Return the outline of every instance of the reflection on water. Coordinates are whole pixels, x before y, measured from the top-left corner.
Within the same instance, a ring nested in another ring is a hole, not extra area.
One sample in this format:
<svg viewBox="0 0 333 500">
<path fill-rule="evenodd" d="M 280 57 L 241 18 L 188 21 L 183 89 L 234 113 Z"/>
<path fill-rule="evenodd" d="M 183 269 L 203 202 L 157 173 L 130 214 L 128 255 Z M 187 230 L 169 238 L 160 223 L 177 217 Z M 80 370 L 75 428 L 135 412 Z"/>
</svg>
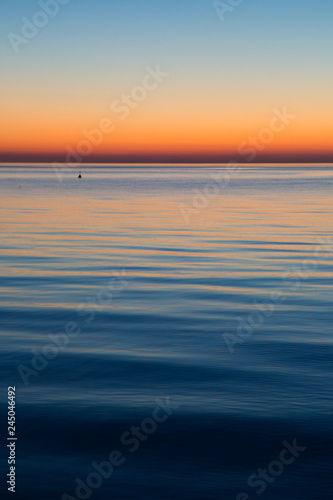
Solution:
<svg viewBox="0 0 333 500">
<path fill-rule="evenodd" d="M 209 201 L 198 198 L 220 170 L 211 168 L 87 168 L 80 181 L 75 170 L 59 182 L 52 169 L 0 168 L 1 213 L 0 308 L 2 322 L 3 384 L 19 387 L 20 477 L 21 498 L 60 498 L 64 491 L 74 496 L 76 477 L 87 477 L 93 461 L 104 461 L 112 449 L 121 445 L 120 436 L 130 427 L 151 416 L 157 398 L 169 398 L 180 407 L 155 432 L 91 497 L 105 499 L 234 499 L 241 490 L 255 497 L 255 491 L 247 486 L 247 477 L 279 456 L 283 440 L 297 438 L 308 450 L 266 490 L 270 500 L 326 499 L 331 493 L 330 476 L 332 433 L 332 313 L 333 267 L 332 202 L 333 168 L 245 168 Z M 25 387 L 16 366 L 32 367 L 33 349 L 41 354 L 51 335 L 63 334 L 69 322 L 75 322 L 80 331 L 40 372 L 30 376 Z M 277 291 L 284 297 L 250 331 L 244 325 L 253 311 L 264 311 Z M 245 335 L 231 353 L 225 340 L 225 333 L 235 339 L 240 332 Z M 184 217 L 183 207 L 191 208 L 189 217 Z"/>
</svg>

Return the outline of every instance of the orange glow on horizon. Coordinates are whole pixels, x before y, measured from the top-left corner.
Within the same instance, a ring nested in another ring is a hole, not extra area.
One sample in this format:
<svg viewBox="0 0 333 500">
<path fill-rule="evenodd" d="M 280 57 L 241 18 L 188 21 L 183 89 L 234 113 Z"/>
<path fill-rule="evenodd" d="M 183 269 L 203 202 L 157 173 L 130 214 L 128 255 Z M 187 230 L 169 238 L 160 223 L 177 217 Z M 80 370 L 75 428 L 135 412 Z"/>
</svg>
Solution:
<svg viewBox="0 0 333 500">
<path fill-rule="evenodd" d="M 84 157 L 91 155 L 110 155 L 117 154 L 124 155 L 195 154 L 208 155 L 213 154 L 235 155 L 242 144 L 244 149 L 250 148 L 254 137 L 261 146 L 256 148 L 258 155 L 267 154 L 332 153 L 330 117 L 325 117 L 314 124 L 311 116 L 293 121 L 280 132 L 271 134 L 271 138 L 263 143 L 261 137 L 269 129 L 270 118 L 263 117 L 262 112 L 251 118 L 232 116 L 230 120 L 226 118 L 218 120 L 216 115 L 209 120 L 205 113 L 198 119 L 190 113 L 175 118 L 172 114 L 162 110 L 159 116 L 156 111 L 140 111 L 123 122 L 110 114 L 98 119 L 90 114 L 86 116 L 71 114 L 65 121 L 62 114 L 49 116 L 42 109 L 37 109 L 32 113 L 21 113 L 20 120 L 14 113 L 10 114 L 8 110 L 6 118 L 0 126 L 0 154 L 50 154 L 67 155 L 68 148 L 78 152 L 83 141 L 88 142 L 87 133 L 99 128 L 101 121 L 108 120 L 114 129 L 112 132 L 101 133 L 96 143 L 90 138 L 90 153 Z"/>
</svg>

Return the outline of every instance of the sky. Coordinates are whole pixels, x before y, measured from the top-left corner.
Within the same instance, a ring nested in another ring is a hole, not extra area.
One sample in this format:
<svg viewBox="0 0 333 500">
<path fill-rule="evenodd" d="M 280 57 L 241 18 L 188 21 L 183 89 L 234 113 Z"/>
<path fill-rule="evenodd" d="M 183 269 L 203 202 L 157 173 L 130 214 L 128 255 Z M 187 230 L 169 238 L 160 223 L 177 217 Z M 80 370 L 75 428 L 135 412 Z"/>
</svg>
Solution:
<svg viewBox="0 0 333 500">
<path fill-rule="evenodd" d="M 97 162 L 117 163 L 166 162 L 226 162 L 236 160 L 246 162 L 332 162 L 333 99 L 332 30 L 333 0 L 229 0 L 217 2 L 202 0 L 1 0 L 0 32 L 1 84 L 0 162 L 58 162 L 62 163 Z"/>
</svg>

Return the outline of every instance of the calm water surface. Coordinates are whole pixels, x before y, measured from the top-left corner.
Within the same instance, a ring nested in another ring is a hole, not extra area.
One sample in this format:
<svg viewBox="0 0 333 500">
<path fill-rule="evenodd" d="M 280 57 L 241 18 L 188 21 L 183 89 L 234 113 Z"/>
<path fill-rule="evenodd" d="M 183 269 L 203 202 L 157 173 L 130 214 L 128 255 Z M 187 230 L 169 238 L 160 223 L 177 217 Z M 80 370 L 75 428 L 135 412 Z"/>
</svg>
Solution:
<svg viewBox="0 0 333 500">
<path fill-rule="evenodd" d="M 75 171 L 66 173 L 61 183 L 52 169 L 0 168 L 0 173 L 1 212 L 0 295 L 2 367 L 2 427 L 5 432 L 6 390 L 10 384 L 17 388 L 17 496 L 19 500 L 76 498 L 77 477 L 85 483 L 88 475 L 96 471 L 91 464 L 107 461 L 111 450 L 119 450 L 126 461 L 96 488 L 80 489 L 81 498 L 109 500 L 236 500 L 256 499 L 261 485 L 265 490 L 259 497 L 271 500 L 319 500 L 332 498 L 333 390 L 333 338 L 332 331 L 333 253 L 332 214 L 333 167 L 243 168 L 226 183 L 215 184 L 213 178 L 223 178 L 223 168 L 109 168 L 85 167 L 81 181 Z M 307 447 L 281 472 L 276 464 L 277 475 L 251 486 L 247 479 L 280 458 L 284 440 L 291 444 L 295 438 L 298 446 Z M 147 431 L 130 443 L 120 437 L 142 423 Z M 159 403 L 169 401 L 168 410 L 158 410 L 163 422 L 148 421 Z M 59 350 L 49 335 L 58 335 L 67 345 Z M 75 324 L 77 336 L 60 336 Z M 5 474 L 8 468 L 3 444 L 1 456 Z"/>
</svg>

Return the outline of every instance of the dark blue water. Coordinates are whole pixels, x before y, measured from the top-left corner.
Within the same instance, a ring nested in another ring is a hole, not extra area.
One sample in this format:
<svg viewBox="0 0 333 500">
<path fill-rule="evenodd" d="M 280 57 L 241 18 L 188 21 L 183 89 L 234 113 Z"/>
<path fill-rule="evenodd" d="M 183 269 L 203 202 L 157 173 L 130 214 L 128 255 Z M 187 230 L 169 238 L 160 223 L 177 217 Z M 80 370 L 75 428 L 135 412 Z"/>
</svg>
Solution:
<svg viewBox="0 0 333 500">
<path fill-rule="evenodd" d="M 17 500 L 85 498 L 108 500 L 246 500 L 260 497 L 270 500 L 320 500 L 333 498 L 332 462 L 333 442 L 333 343 L 332 328 L 333 256 L 332 211 L 333 167 L 242 168 L 223 177 L 225 170 L 209 168 L 86 168 L 80 181 L 75 171 L 64 174 L 61 183 L 52 169 L 0 169 L 1 218 L 0 301 L 2 366 L 2 487 L 4 497 L 16 497 L 7 491 L 6 408 L 7 386 L 16 386 L 16 496 Z"/>
</svg>

